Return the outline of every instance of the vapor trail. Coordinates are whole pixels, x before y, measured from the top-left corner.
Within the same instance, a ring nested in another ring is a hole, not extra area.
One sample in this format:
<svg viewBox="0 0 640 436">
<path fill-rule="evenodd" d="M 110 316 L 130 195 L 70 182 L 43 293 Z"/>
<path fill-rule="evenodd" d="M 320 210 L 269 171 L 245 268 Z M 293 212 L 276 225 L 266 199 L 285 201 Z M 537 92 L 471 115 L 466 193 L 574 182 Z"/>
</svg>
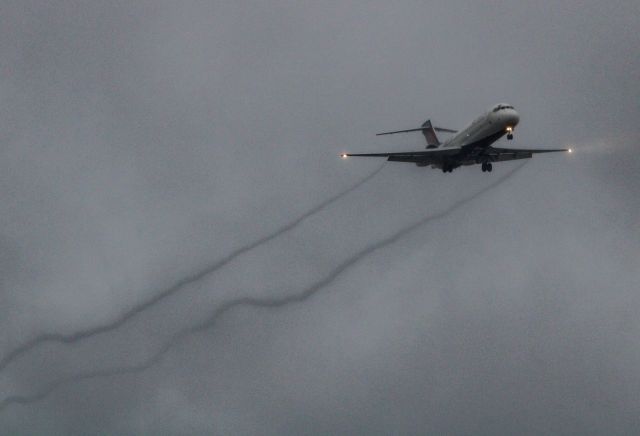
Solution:
<svg viewBox="0 0 640 436">
<path fill-rule="evenodd" d="M 410 225 L 399 230 L 391 235 L 368 246 L 350 257 L 331 271 L 328 275 L 312 284 L 297 294 L 285 296 L 264 298 L 248 297 L 241 297 L 227 301 L 214 310 L 212 314 L 204 321 L 191 327 L 179 331 L 153 355 L 137 365 L 124 366 L 108 369 L 92 371 L 77 375 L 67 376 L 51 383 L 32 395 L 15 395 L 7 397 L 0 402 L 0 412 L 12 404 L 30 404 L 35 403 L 45 398 L 59 388 L 67 384 L 77 383 L 86 380 L 121 375 L 140 373 L 151 368 L 160 362 L 167 353 L 176 345 L 189 336 L 214 327 L 219 318 L 227 312 L 238 306 L 249 306 L 263 308 L 276 308 L 305 301 L 322 289 L 330 285 L 335 279 L 362 259 L 376 251 L 394 243 L 406 235 L 428 223 L 446 217 L 454 211 L 502 183 L 511 177 L 527 163 L 525 162 L 481 190 L 454 203 L 443 211 L 426 217 Z"/>
<path fill-rule="evenodd" d="M 247 245 L 240 247 L 215 263 L 194 274 L 181 279 L 169 287 L 148 299 L 135 305 L 115 319 L 107 323 L 69 334 L 49 333 L 41 334 L 8 352 L 0 361 L 0 371 L 2 371 L 15 360 L 43 343 L 55 342 L 62 343 L 74 343 L 118 328 L 134 317 L 172 295 L 178 292 L 184 287 L 196 282 L 220 269 L 243 254 L 273 240 L 295 228 L 308 218 L 316 214 L 361 186 L 370 180 L 382 170 L 384 164 L 346 190 L 342 191 L 311 209 L 299 217 L 274 232 Z"/>
</svg>

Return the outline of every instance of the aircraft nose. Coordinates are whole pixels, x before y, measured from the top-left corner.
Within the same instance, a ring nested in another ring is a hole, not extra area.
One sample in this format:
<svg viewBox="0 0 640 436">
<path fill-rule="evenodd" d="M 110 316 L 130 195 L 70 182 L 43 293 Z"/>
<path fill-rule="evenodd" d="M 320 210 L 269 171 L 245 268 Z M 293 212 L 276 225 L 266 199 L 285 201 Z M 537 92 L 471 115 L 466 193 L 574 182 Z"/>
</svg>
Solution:
<svg viewBox="0 0 640 436">
<path fill-rule="evenodd" d="M 505 116 L 507 123 L 508 123 L 512 126 L 516 126 L 519 122 L 520 118 L 518 113 L 514 110 L 510 110 Z"/>
</svg>

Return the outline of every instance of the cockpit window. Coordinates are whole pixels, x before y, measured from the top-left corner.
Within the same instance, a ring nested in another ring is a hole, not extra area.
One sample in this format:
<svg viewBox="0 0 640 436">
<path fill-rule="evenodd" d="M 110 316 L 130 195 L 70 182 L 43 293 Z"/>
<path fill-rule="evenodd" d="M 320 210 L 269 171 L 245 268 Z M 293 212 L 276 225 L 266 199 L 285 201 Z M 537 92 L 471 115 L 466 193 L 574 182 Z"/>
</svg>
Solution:
<svg viewBox="0 0 640 436">
<path fill-rule="evenodd" d="M 492 112 L 496 112 L 500 110 L 507 109 L 514 109 L 514 107 L 510 105 L 499 105 L 495 107 Z"/>
</svg>

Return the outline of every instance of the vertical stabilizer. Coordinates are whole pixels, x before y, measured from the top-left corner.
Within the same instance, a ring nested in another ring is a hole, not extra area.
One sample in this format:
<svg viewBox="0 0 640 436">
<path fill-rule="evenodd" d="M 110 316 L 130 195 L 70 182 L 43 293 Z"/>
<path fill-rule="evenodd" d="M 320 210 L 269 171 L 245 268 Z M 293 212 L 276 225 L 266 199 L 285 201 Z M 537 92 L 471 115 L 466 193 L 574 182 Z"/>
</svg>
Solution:
<svg viewBox="0 0 640 436">
<path fill-rule="evenodd" d="M 429 119 L 422 124 L 422 132 L 426 140 L 427 144 L 426 148 L 428 149 L 433 148 L 437 148 L 440 144 L 440 143 Z"/>
</svg>

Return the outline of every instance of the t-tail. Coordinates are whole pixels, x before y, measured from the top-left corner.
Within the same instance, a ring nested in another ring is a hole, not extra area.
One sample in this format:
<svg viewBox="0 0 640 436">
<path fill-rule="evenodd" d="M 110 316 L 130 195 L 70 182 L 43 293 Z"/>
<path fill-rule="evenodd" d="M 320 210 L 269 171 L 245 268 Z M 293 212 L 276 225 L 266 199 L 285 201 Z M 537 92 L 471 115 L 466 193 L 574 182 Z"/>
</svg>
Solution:
<svg viewBox="0 0 640 436">
<path fill-rule="evenodd" d="M 425 138 L 427 144 L 426 148 L 431 149 L 438 148 L 441 144 L 436 135 L 436 131 L 442 131 L 452 133 L 458 132 L 455 130 L 437 127 L 433 127 L 430 120 L 426 120 L 420 128 L 378 133 L 377 136 L 384 135 L 400 133 L 412 132 L 417 131 L 421 131 Z"/>
<path fill-rule="evenodd" d="M 426 140 L 427 145 L 426 148 L 431 149 L 439 147 L 441 144 L 438 139 L 435 130 L 432 125 L 430 120 L 426 120 L 422 125 L 422 133 Z"/>
</svg>

